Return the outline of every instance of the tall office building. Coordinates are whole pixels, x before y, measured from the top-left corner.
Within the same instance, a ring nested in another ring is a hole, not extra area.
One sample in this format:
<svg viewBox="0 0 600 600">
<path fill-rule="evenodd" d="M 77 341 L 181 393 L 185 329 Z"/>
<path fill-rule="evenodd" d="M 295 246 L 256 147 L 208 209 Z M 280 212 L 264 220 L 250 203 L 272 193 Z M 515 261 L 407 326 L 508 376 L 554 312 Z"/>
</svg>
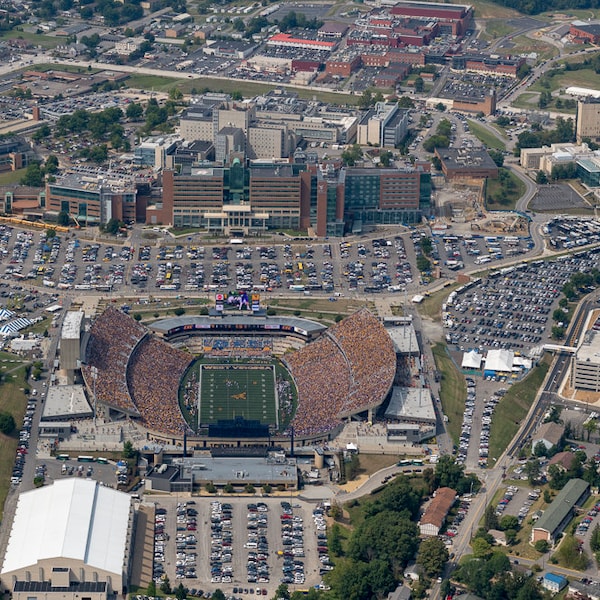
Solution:
<svg viewBox="0 0 600 600">
<path fill-rule="evenodd" d="M 192 168 L 191 174 L 180 174 L 172 170 L 164 171 L 162 209 L 165 215 L 170 214 L 173 225 L 180 227 L 194 226 L 231 234 L 246 234 L 271 228 L 312 229 L 320 236 L 340 236 L 349 231 L 361 232 L 364 226 L 383 224 L 415 224 L 430 210 L 431 182 L 428 162 L 400 169 L 344 168 L 339 161 L 317 164 L 254 161 L 246 166 L 236 157 L 228 167 Z"/>
<path fill-rule="evenodd" d="M 578 143 L 588 139 L 594 142 L 600 142 L 600 99 L 590 97 L 578 101 L 576 120 L 576 139 Z"/>
</svg>

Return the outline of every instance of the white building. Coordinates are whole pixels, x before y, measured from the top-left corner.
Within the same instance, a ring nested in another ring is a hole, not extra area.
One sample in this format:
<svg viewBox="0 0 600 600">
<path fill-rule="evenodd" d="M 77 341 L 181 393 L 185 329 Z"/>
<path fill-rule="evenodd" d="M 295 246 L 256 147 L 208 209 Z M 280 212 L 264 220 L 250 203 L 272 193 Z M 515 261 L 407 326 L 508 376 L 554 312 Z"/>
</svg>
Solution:
<svg viewBox="0 0 600 600">
<path fill-rule="evenodd" d="M 129 495 L 100 485 L 95 481 L 79 478 L 69 478 L 57 481 L 53 484 L 22 493 L 19 497 L 0 577 L 5 588 L 10 590 L 13 600 L 105 600 L 115 593 L 121 594 L 128 585 L 129 562 L 134 528 L 134 514 Z"/>
</svg>

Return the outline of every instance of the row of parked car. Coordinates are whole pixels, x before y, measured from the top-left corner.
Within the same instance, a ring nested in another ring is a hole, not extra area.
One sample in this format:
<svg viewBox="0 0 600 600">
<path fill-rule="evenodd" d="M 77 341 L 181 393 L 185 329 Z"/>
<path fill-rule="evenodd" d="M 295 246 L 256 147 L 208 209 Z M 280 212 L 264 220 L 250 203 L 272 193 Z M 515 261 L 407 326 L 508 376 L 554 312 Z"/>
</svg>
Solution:
<svg viewBox="0 0 600 600">
<path fill-rule="evenodd" d="M 214 500 L 211 504 L 211 553 L 210 557 L 211 583 L 231 583 L 233 579 L 232 553 L 233 545 L 232 520 L 233 514 L 233 506 L 229 503 L 222 503 Z"/>
<path fill-rule="evenodd" d="M 196 547 L 197 512 L 194 506 L 194 501 L 178 503 L 176 513 L 176 547 L 177 551 L 176 556 L 176 579 L 193 579 L 197 577 L 196 568 L 196 562 L 197 558 Z"/>
<path fill-rule="evenodd" d="M 294 584 L 299 585 L 304 584 L 305 578 L 304 561 L 299 559 L 304 558 L 304 527 L 303 518 L 299 515 L 294 515 L 293 507 L 288 501 L 282 501 L 281 506 L 282 514 L 280 514 L 282 535 L 282 543 L 284 556 L 283 560 L 282 569 L 283 574 L 281 582 L 285 584 Z"/>
<path fill-rule="evenodd" d="M 269 556 L 269 548 L 267 536 L 268 530 L 268 506 L 262 502 L 247 504 L 247 542 L 244 546 L 249 549 L 247 561 L 247 579 L 248 583 L 269 583 L 270 577 L 268 560 Z"/>
<path fill-rule="evenodd" d="M 11 479 L 11 483 L 17 485 L 22 481 L 23 471 L 29 447 L 29 442 L 31 434 L 31 429 L 36 407 L 35 397 L 31 396 L 28 402 L 27 409 L 24 419 L 22 428 L 19 432 L 19 444 L 17 448 Z"/>
</svg>

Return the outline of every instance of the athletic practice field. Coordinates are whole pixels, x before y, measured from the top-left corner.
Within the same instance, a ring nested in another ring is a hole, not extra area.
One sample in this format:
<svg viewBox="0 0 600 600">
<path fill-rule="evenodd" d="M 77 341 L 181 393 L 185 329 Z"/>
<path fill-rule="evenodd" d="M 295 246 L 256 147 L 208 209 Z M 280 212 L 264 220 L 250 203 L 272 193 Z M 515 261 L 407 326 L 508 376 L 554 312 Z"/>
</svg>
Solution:
<svg viewBox="0 0 600 600">
<path fill-rule="evenodd" d="M 199 406 L 199 421 L 202 425 L 215 423 L 219 420 L 232 420 L 239 416 L 247 420 L 257 420 L 264 424 L 278 426 L 278 413 L 274 367 L 270 365 L 260 365 L 242 364 L 238 365 L 224 364 L 204 364 L 200 366 Z"/>
</svg>

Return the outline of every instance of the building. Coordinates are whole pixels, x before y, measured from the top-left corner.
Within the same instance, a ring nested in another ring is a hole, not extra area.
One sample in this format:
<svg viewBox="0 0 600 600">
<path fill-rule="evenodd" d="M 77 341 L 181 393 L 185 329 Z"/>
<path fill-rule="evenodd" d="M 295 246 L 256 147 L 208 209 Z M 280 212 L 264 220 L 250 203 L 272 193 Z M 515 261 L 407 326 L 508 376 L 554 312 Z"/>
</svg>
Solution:
<svg viewBox="0 0 600 600">
<path fill-rule="evenodd" d="M 283 453 L 271 452 L 262 457 L 240 456 L 213 456 L 207 452 L 193 457 L 175 458 L 171 464 L 156 465 L 150 474 L 146 476 L 147 489 L 170 492 L 188 492 L 210 483 L 220 488 L 229 484 L 243 487 L 250 485 L 258 489 L 264 485 L 281 486 L 287 490 L 297 490 L 298 478 L 296 459 L 286 458 Z"/>
<path fill-rule="evenodd" d="M 135 147 L 134 152 L 134 164 L 138 166 L 155 168 L 156 170 L 165 168 L 167 163 L 167 156 L 173 153 L 180 141 L 180 137 L 175 137 L 153 136 L 142 140 L 140 144 Z"/>
<path fill-rule="evenodd" d="M 421 518 L 419 523 L 420 533 L 423 536 L 437 536 L 442 528 L 448 513 L 456 501 L 457 494 L 455 490 L 447 487 L 442 487 L 437 490 L 433 498 L 426 508 L 424 513 Z"/>
<path fill-rule="evenodd" d="M 435 154 L 439 159 L 441 163 L 442 171 L 448 181 L 452 181 L 464 179 L 475 179 L 498 178 L 498 167 L 484 148 L 435 148 Z"/>
<path fill-rule="evenodd" d="M 556 166 L 562 166 L 570 164 L 586 158 L 592 158 L 598 155 L 591 151 L 589 147 L 586 143 L 577 144 L 565 143 L 560 143 L 549 146 L 544 146 L 540 148 L 521 148 L 520 163 L 523 168 L 543 171 L 548 175 L 552 175 L 552 169 Z"/>
<path fill-rule="evenodd" d="M 137 192 L 135 182 L 132 176 L 118 172 L 79 168 L 68 171 L 57 177 L 55 182 L 46 184 L 46 212 L 49 217 L 57 219 L 60 212 L 66 213 L 77 223 L 94 225 L 105 224 L 112 218 L 127 222 L 136 220 L 136 196 Z"/>
<path fill-rule="evenodd" d="M 328 41 L 321 39 L 312 39 L 308 37 L 304 38 L 295 37 L 287 33 L 277 33 L 267 40 L 267 46 L 294 48 L 311 50 L 332 51 L 337 47 L 337 41 Z"/>
<path fill-rule="evenodd" d="M 600 42 L 600 22 L 596 21 L 595 22 L 576 20 L 570 24 L 569 30 L 569 34 L 576 42 L 583 43 L 588 43 L 596 45 Z"/>
<path fill-rule="evenodd" d="M 343 168 L 338 162 L 312 166 L 302 162 L 253 161 L 245 166 L 238 158 L 234 158 L 228 167 L 193 167 L 185 174 L 166 169 L 163 175 L 162 213 L 169 222 L 178 227 L 199 227 L 226 233 L 247 233 L 261 231 L 271 228 L 306 229 L 311 226 L 319 236 L 342 236 L 346 230 L 361 231 L 365 225 L 419 223 L 424 210 L 428 212 L 431 193 L 430 173 L 427 165 L 417 165 L 399 169 Z"/>
<path fill-rule="evenodd" d="M 62 326 L 60 346 L 60 368 L 67 373 L 67 382 L 70 384 L 74 383 L 74 373 L 79 367 L 81 336 L 83 329 L 84 311 L 68 311 L 65 315 Z"/>
<path fill-rule="evenodd" d="M 580 99 L 577 104 L 576 123 L 576 141 L 580 143 L 585 140 L 590 140 L 594 142 L 600 141 L 600 99 L 591 96 Z"/>
<path fill-rule="evenodd" d="M 132 53 L 139 50 L 141 46 L 145 41 L 143 37 L 135 37 L 133 38 L 125 38 L 121 40 L 116 42 L 114 48 L 114 52 L 122 56 L 128 56 Z"/>
<path fill-rule="evenodd" d="M 93 415 L 93 410 L 86 397 L 84 386 L 80 385 L 53 385 L 48 388 L 46 398 L 43 405 L 41 421 L 44 422 L 69 421 L 74 419 L 91 418 Z"/>
<path fill-rule="evenodd" d="M 473 26 L 474 11 L 472 6 L 444 3 L 433 3 L 408 0 L 409 1 L 400 0 L 402 1 L 394 1 L 393 6 L 390 10 L 391 14 L 397 15 L 417 17 L 427 19 L 437 19 L 439 23 L 440 33 L 461 37 Z"/>
<path fill-rule="evenodd" d="M 516 78 L 520 67 L 526 63 L 524 57 L 503 57 L 495 55 L 491 56 L 486 54 L 461 54 L 452 56 L 451 69 L 457 71 L 481 72 L 496 75 L 501 75 Z"/>
<path fill-rule="evenodd" d="M 42 212 L 39 208 L 45 204 L 45 189 L 19 185 L 7 185 L 5 186 L 0 186 L 0 213 L 26 217 L 41 217 Z"/>
<path fill-rule="evenodd" d="M 58 480 L 51 485 L 20 493 L 0 577 L 4 586 L 15 600 L 31 600 L 38 597 L 47 600 L 106 600 L 126 592 L 128 587 L 135 518 L 130 496 L 102 485 L 90 479 L 70 478 Z"/>
<path fill-rule="evenodd" d="M 357 129 L 357 143 L 364 145 L 378 145 L 381 147 L 394 148 L 403 140 L 407 133 L 410 116 L 410 111 L 407 109 L 401 109 L 397 103 L 377 102 L 373 110 L 367 111 L 359 123 Z"/>
<path fill-rule="evenodd" d="M 556 453 L 548 462 L 548 467 L 556 465 L 559 470 L 564 471 L 568 471 L 572 468 L 573 462 L 575 459 L 575 453 L 568 451 Z"/>
<path fill-rule="evenodd" d="M 29 144 L 22 138 L 17 136 L 13 136 L 0 140 L 0 172 L 15 171 L 26 167 L 35 155 Z"/>
<path fill-rule="evenodd" d="M 600 582 L 591 581 L 585 584 L 581 581 L 577 580 L 573 580 L 568 582 L 569 590 L 568 588 L 569 595 L 573 595 L 576 598 L 586 598 L 590 600 L 600 600 Z"/>
<path fill-rule="evenodd" d="M 538 443 L 542 442 L 548 451 L 559 444 L 564 433 L 564 427 L 556 423 L 549 422 L 541 425 L 533 436 L 532 443 L 532 453 L 533 453 Z"/>
<path fill-rule="evenodd" d="M 584 340 L 572 360 L 572 380 L 575 389 L 596 392 L 600 392 L 600 333 L 594 330 L 590 330 L 585 335 Z"/>
<path fill-rule="evenodd" d="M 575 507 L 580 505 L 590 496 L 590 487 L 588 483 L 578 478 L 569 480 L 540 518 L 537 520 L 532 529 L 531 538 L 532 544 L 542 539 L 553 545 L 560 534 L 572 518 Z"/>
<path fill-rule="evenodd" d="M 561 592 L 568 584 L 567 578 L 561 575 L 548 572 L 543 576 L 542 583 L 542 587 L 547 590 L 555 594 Z"/>
</svg>

